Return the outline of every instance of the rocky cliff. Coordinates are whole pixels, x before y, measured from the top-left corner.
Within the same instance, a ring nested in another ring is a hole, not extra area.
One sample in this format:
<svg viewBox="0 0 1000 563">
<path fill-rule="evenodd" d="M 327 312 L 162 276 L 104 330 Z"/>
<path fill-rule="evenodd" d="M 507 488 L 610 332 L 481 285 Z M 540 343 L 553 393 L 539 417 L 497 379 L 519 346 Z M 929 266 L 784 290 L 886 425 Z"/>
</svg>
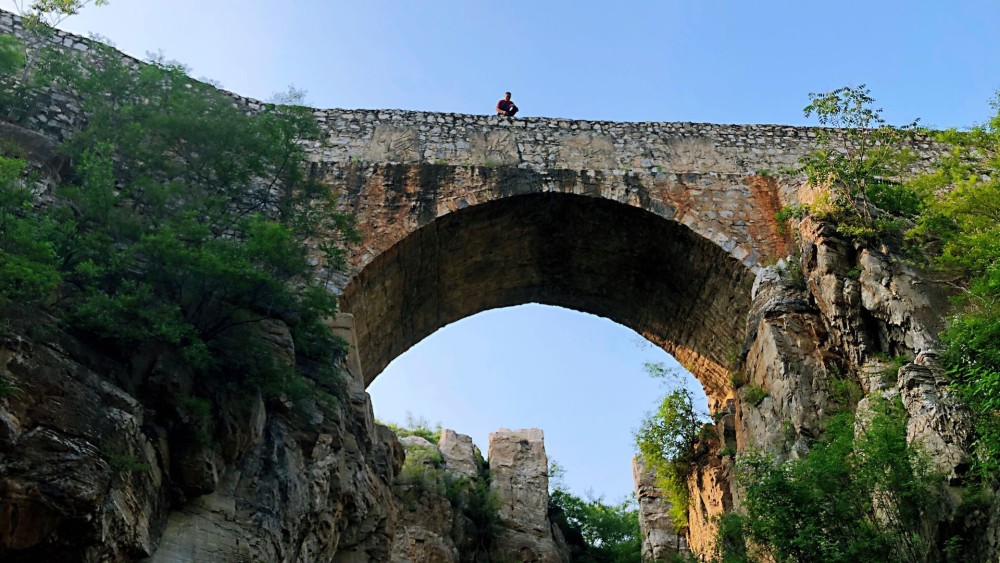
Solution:
<svg viewBox="0 0 1000 563">
<path fill-rule="evenodd" d="M 737 451 L 762 450 L 787 459 L 802 455 L 823 430 L 824 417 L 835 407 L 846 406 L 864 411 L 872 393 L 888 398 L 900 397 L 909 415 L 908 440 L 919 444 L 952 485 L 960 485 L 969 460 L 967 448 L 971 428 L 968 414 L 951 393 L 934 352 L 948 302 L 946 291 L 885 248 L 860 248 L 842 239 L 830 226 L 807 219 L 797 224 L 798 253 L 760 271 L 755 282 L 742 368 L 734 378 L 733 408 L 716 418 L 720 442 L 695 470 L 689 480 L 691 500 L 687 541 L 695 554 L 711 554 L 715 546 L 715 521 L 721 513 L 739 508 L 739 491 L 734 482 L 732 457 L 720 455 L 727 444 Z M 637 476 L 637 491 L 647 507 L 640 513 L 648 551 L 656 559 L 673 531 L 653 502 L 659 496 L 653 485 Z M 961 526 L 953 520 L 958 497 L 954 496 L 952 506 L 943 507 L 930 528 Z M 860 388 L 856 397 L 835 393 L 831 386 L 846 380 Z M 986 561 L 998 556 L 986 539 L 981 550 Z M 734 431 L 734 442 L 725 438 Z"/>
<path fill-rule="evenodd" d="M 30 313 L 7 317 L 0 333 L 0 373 L 10 386 L 0 399 L 0 559 L 7 561 L 318 561 L 387 561 L 393 520 L 391 484 L 403 460 L 403 452 L 391 431 L 374 423 L 370 402 L 359 382 L 350 380 L 339 402 L 263 400 L 260 395 L 217 391 L 210 411 L 193 399 L 192 390 L 199 387 L 183 362 L 161 357 L 146 363 L 140 357 L 125 365 L 61 331 L 50 318 Z M 274 324 L 269 335 L 282 334 L 282 325 Z"/>
<path fill-rule="evenodd" d="M 504 561 L 569 563 L 569 555 L 560 532 L 548 519 L 548 463 L 540 430 L 534 429 L 513 431 L 502 429 L 490 435 L 489 462 L 485 462 L 470 437 L 445 429 L 436 445 L 418 435 L 400 438 L 408 456 L 395 485 L 396 522 L 390 560 L 394 562 L 475 562 Z"/>
<path fill-rule="evenodd" d="M 655 483 L 655 472 L 647 468 L 640 456 L 632 459 L 634 488 L 639 508 L 639 521 L 643 538 L 641 554 L 643 561 L 666 561 L 679 554 L 689 552 L 686 534 L 680 534 L 675 531 L 670 513 L 671 504 Z"/>
</svg>

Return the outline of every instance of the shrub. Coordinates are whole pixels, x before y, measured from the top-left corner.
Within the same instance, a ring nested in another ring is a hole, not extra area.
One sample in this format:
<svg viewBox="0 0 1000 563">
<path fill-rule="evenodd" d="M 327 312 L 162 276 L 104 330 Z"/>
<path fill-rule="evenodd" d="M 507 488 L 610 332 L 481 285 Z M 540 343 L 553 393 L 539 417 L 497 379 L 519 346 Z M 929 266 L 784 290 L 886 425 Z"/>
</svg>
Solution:
<svg viewBox="0 0 1000 563">
<path fill-rule="evenodd" d="M 584 553 L 574 553 L 573 560 L 596 563 L 640 563 L 642 537 L 638 517 L 638 509 L 634 499 L 627 499 L 615 504 L 607 504 L 600 498 L 581 498 L 561 488 L 557 488 L 551 492 L 549 502 L 549 513 L 554 516 L 554 523 L 564 529 L 576 530 L 581 534 L 585 543 Z"/>
<path fill-rule="evenodd" d="M 780 561 L 922 561 L 932 546 L 922 527 L 925 517 L 935 509 L 943 494 L 941 477 L 933 472 L 926 455 L 908 446 L 906 439 L 906 414 L 900 401 L 873 400 L 872 415 L 855 436 L 855 416 L 845 410 L 828 419 L 825 433 L 804 458 L 782 462 L 763 454 L 745 455 L 738 464 L 737 480 L 745 491 L 743 527 L 748 540 L 764 549 L 771 558 Z"/>
<path fill-rule="evenodd" d="M 428 493 L 444 495 L 446 491 L 444 476 L 443 459 L 437 448 L 424 446 L 408 446 L 406 450 L 406 455 L 403 466 L 397 476 L 396 483 L 409 487 L 417 495 Z"/>
<path fill-rule="evenodd" d="M 827 389 L 830 401 L 838 408 L 843 409 L 853 410 L 863 396 L 863 391 L 858 383 L 845 377 L 832 374 L 826 381 Z"/>
<path fill-rule="evenodd" d="M 655 472 L 657 485 L 667 496 L 671 504 L 670 513 L 676 530 L 681 531 L 687 527 L 688 519 L 689 495 L 687 481 L 698 453 L 695 449 L 708 416 L 695 410 L 692 393 L 685 388 L 673 388 L 663 396 L 656 411 L 647 415 L 643 420 L 635 436 L 636 446 L 648 467 Z M 673 375 L 660 364 L 647 364 L 646 369 L 653 377 L 668 378 Z"/>
<path fill-rule="evenodd" d="M 764 399 L 769 396 L 768 392 L 763 387 L 756 385 L 746 386 L 744 393 L 744 398 L 750 405 L 759 406 Z"/>
<path fill-rule="evenodd" d="M 307 110 L 293 106 L 270 106 L 259 112 L 247 112 L 223 93 L 189 79 L 181 66 L 158 59 L 134 71 L 110 48 L 96 46 L 86 59 L 53 50 L 40 53 L 30 82 L 22 80 L 6 39 L 0 41 L 0 82 L 20 81 L 19 103 L 31 104 L 49 88 L 77 93 L 88 122 L 61 148 L 76 170 L 56 187 L 57 204 L 38 208 L 22 177 L 23 162 L 0 157 L 0 305 L 13 301 L 45 305 L 59 298 L 54 311 L 80 336 L 122 355 L 153 348 L 180 355 L 198 374 L 260 390 L 270 396 L 303 397 L 319 389 L 260 346 L 242 346 L 253 341 L 255 328 L 262 320 L 279 318 L 291 327 L 296 350 L 305 358 L 332 365 L 343 353 L 321 322 L 336 311 L 336 300 L 316 277 L 307 257 L 306 239 L 318 238 L 330 242 L 318 248 L 325 270 L 332 273 L 343 265 L 344 246 L 358 237 L 349 217 L 336 211 L 334 194 L 305 175 L 302 141 L 317 138 L 317 126 Z M 336 379 L 329 366 L 314 371 L 327 390 L 337 393 Z"/>
<path fill-rule="evenodd" d="M 784 206 L 775 214 L 775 218 L 779 233 L 783 235 L 787 233 L 788 225 L 789 222 L 794 219 L 801 219 L 808 214 L 808 208 L 797 204 Z"/>
<path fill-rule="evenodd" d="M 440 436 L 443 428 L 439 422 L 432 428 L 430 423 L 423 417 L 414 417 L 408 412 L 405 425 L 400 425 L 393 423 L 382 423 L 388 426 L 398 437 L 415 436 L 421 437 L 436 445 L 440 440 Z"/>
</svg>

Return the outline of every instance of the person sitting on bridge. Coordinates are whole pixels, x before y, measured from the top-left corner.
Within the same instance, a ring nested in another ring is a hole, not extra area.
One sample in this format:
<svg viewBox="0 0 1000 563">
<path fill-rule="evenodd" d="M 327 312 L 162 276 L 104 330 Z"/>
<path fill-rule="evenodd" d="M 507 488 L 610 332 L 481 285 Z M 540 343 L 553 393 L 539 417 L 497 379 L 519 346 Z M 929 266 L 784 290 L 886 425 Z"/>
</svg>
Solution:
<svg viewBox="0 0 1000 563">
<path fill-rule="evenodd" d="M 505 97 L 498 102 L 496 108 L 496 113 L 511 118 L 518 112 L 518 108 L 511 100 L 511 94 L 509 91 L 505 93 Z"/>
</svg>

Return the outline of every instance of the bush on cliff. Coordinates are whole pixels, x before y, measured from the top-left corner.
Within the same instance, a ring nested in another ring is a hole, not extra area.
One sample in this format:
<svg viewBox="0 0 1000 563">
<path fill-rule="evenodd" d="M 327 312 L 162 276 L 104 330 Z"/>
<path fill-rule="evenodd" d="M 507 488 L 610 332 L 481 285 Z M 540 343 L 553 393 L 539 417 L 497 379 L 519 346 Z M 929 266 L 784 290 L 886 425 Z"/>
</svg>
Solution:
<svg viewBox="0 0 1000 563">
<path fill-rule="evenodd" d="M 0 163 L 0 227 L 3 231 L 0 301 L 51 303 L 70 329 L 124 356 L 145 348 L 164 346 L 181 354 L 198 373 L 233 376 L 236 382 L 284 393 L 294 378 L 268 354 L 253 356 L 234 351 L 234 343 L 249 341 L 261 320 L 280 319 L 291 327 L 297 351 L 329 365 L 339 349 L 322 320 L 335 312 L 335 299 L 315 276 L 309 258 L 321 260 L 327 273 L 334 273 L 343 263 L 343 245 L 357 237 L 349 218 L 335 210 L 333 193 L 305 175 L 302 142 L 316 137 L 317 128 L 307 109 L 294 106 L 269 106 L 253 113 L 210 86 L 190 80 L 181 66 L 158 59 L 136 70 L 128 67 L 117 52 L 96 46 L 86 59 L 54 50 L 42 53 L 24 97 L 30 104 L 47 100 L 50 89 L 76 92 L 87 123 L 60 147 L 74 172 L 62 178 L 50 206 L 35 206 L 31 179 L 12 173 L 20 164 L 9 158 Z M 4 65 L 1 81 L 16 80 L 16 65 Z M 309 253 L 305 241 L 312 238 L 330 241 Z"/>
<path fill-rule="evenodd" d="M 655 472 L 657 485 L 667 496 L 671 504 L 670 512 L 676 531 L 681 532 L 687 528 L 688 520 L 689 494 L 687 480 L 699 455 L 697 445 L 707 418 L 695 408 L 692 393 L 685 388 L 675 386 L 662 397 L 657 410 L 644 418 L 635 436 L 636 447 L 650 469 Z M 661 364 L 646 364 L 646 370 L 651 376 L 663 379 L 675 377 Z"/>
<path fill-rule="evenodd" d="M 954 379 L 954 385 L 965 398 L 976 418 L 975 467 L 978 476 L 995 483 L 1000 477 L 1000 93 L 992 104 L 997 113 L 986 123 L 963 132 L 952 130 L 941 133 L 938 137 L 952 146 L 951 151 L 941 160 L 936 171 L 914 181 L 914 186 L 926 195 L 926 207 L 910 237 L 932 256 L 932 264 L 956 286 L 962 290 L 957 299 L 958 313 L 952 317 L 942 337 L 946 347 L 943 360 Z"/>
<path fill-rule="evenodd" d="M 633 497 L 614 504 L 605 503 L 602 498 L 583 498 L 568 491 L 561 481 L 564 471 L 558 463 L 552 461 L 549 466 L 550 488 L 548 513 L 550 521 L 560 529 L 570 549 L 572 561 L 583 563 L 639 563 L 641 559 L 642 536 L 638 516 L 638 509 Z"/>
<path fill-rule="evenodd" d="M 936 510 L 943 493 L 941 476 L 933 471 L 926 455 L 908 445 L 906 438 L 906 414 L 900 400 L 873 400 L 871 413 L 858 425 L 853 412 L 843 411 L 829 418 L 826 431 L 803 458 L 781 462 L 768 455 L 758 454 L 742 456 L 737 467 L 739 484 L 744 490 L 742 507 L 746 515 L 730 515 L 724 528 L 725 536 L 719 544 L 727 549 L 718 558 L 724 561 L 742 560 L 757 549 L 764 560 L 845 562 L 862 561 L 922 562 L 933 549 L 930 536 L 922 527 L 926 515 Z M 740 536 L 750 541 L 748 546 Z"/>
</svg>

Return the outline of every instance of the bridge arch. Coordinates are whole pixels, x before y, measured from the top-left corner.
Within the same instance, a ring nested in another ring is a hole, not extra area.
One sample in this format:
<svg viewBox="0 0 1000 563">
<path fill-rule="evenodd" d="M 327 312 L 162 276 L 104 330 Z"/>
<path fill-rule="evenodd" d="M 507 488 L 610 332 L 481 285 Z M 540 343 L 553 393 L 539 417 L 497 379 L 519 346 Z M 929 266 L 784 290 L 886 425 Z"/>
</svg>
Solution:
<svg viewBox="0 0 1000 563">
<path fill-rule="evenodd" d="M 731 392 L 729 367 L 743 348 L 754 269 L 683 224 L 650 211 L 608 199 L 570 193 L 548 192 L 513 195 L 446 213 L 423 224 L 366 263 L 347 284 L 341 297 L 342 311 L 353 314 L 360 362 L 368 385 L 391 360 L 443 326 L 485 310 L 528 303 L 554 305 L 598 315 L 629 327 L 672 354 L 703 383 L 711 406 L 721 403 Z"/>
</svg>

